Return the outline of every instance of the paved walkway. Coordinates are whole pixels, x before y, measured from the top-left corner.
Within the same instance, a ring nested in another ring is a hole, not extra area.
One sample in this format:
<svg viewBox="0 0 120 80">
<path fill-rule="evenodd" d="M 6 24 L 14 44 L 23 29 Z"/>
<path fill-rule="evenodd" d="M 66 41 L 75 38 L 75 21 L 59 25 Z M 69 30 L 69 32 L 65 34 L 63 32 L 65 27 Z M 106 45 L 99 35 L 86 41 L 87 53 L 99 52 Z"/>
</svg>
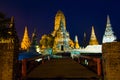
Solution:
<svg viewBox="0 0 120 80">
<path fill-rule="evenodd" d="M 85 79 L 98 78 L 97 74 L 96 74 L 93 72 L 89 70 L 75 61 L 70 58 L 60 58 L 62 59 L 58 58 L 60 59 L 52 59 L 49 61 L 47 61 L 43 64 L 38 65 L 37 67 L 28 74 L 27 78 L 30 79 L 38 79 L 47 78 L 45 79 L 50 78 L 78 78 Z"/>
</svg>

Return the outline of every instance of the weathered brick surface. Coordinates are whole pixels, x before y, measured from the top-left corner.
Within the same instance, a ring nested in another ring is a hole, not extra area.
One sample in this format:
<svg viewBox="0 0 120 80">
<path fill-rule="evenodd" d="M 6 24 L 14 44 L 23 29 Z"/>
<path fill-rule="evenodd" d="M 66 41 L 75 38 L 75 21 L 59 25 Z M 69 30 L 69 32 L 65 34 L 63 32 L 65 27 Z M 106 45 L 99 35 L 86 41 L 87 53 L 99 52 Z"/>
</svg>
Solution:
<svg viewBox="0 0 120 80">
<path fill-rule="evenodd" d="M 18 58 L 14 55 L 16 54 L 14 50 L 14 44 L 12 43 L 0 43 L 0 80 L 15 80 L 15 75 L 14 77 L 15 71 L 15 64 L 18 64 L 16 62 L 16 58 Z"/>
<path fill-rule="evenodd" d="M 104 80 L 120 80 L 120 42 L 114 42 L 110 43 L 107 43 L 103 44 L 102 48 L 103 54 L 102 53 L 103 64 Z"/>
</svg>

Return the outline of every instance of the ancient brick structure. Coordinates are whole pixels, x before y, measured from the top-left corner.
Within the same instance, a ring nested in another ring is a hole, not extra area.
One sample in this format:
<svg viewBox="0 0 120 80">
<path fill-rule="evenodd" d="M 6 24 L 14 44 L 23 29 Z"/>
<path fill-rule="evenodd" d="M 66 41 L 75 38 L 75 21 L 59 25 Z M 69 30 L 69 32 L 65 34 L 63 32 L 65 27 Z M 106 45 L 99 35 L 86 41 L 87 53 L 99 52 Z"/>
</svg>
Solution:
<svg viewBox="0 0 120 80">
<path fill-rule="evenodd" d="M 3 33 L 2 30 L 2 26 L 0 26 L 1 34 L 4 34 L 4 36 L 1 35 L 0 38 L 0 80 L 17 80 L 18 76 L 18 72 L 19 72 L 17 64 L 18 64 L 18 56 L 19 46 L 19 42 L 16 32 L 14 25 L 14 18 L 12 17 L 10 22 L 8 24 L 11 26 L 7 27 L 3 26 L 5 27 L 3 27 L 5 31 Z"/>
<path fill-rule="evenodd" d="M 120 80 L 120 42 L 114 42 L 110 43 L 107 43 L 103 44 L 102 50 L 103 54 L 102 52 L 102 57 L 103 61 L 102 59 L 103 64 L 103 68 L 104 80 Z"/>
</svg>

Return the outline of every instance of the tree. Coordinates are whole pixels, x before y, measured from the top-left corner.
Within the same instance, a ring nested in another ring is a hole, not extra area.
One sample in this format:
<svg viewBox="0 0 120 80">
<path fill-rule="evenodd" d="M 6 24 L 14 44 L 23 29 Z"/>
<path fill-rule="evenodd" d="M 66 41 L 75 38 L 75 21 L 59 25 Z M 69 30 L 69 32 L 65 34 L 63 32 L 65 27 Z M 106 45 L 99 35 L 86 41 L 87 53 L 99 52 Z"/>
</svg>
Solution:
<svg viewBox="0 0 120 80">
<path fill-rule="evenodd" d="M 9 26 L 10 22 L 10 18 L 7 18 L 5 15 L 5 13 L 4 15 L 1 11 L 0 14 L 0 37 L 7 38 L 9 35 L 8 31 L 7 33 L 8 29 L 7 27 Z"/>
<path fill-rule="evenodd" d="M 47 37 L 47 47 L 48 47 L 52 48 L 54 43 L 54 37 L 53 36 L 49 34 Z"/>
<path fill-rule="evenodd" d="M 40 41 L 41 48 L 42 47 L 48 48 L 48 47 L 52 48 L 53 46 L 54 41 L 54 37 L 50 34 L 46 35 L 43 35 Z"/>
</svg>

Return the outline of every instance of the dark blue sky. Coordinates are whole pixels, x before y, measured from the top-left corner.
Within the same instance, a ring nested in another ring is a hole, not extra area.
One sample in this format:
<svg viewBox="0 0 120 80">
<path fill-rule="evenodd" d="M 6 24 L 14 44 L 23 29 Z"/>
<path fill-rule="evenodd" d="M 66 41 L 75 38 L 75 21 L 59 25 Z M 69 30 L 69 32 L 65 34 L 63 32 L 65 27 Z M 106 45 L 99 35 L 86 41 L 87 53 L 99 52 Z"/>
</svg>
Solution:
<svg viewBox="0 0 120 80">
<path fill-rule="evenodd" d="M 91 30 L 91 26 L 94 25 L 96 35 L 99 41 L 100 44 L 104 33 L 106 24 L 106 20 L 107 14 L 109 14 L 111 21 L 111 25 L 112 23 L 113 30 L 119 39 L 120 39 L 120 27 L 120 1 L 118 0 L 1 0 L 0 3 L 0 11 L 4 13 L 9 17 L 14 16 L 15 18 L 16 28 L 20 39 L 20 41 L 23 35 L 25 25 L 26 26 L 28 26 L 29 35 L 31 38 L 31 33 L 32 33 L 35 26 L 37 30 L 38 40 L 40 40 L 41 36 L 44 34 L 48 34 L 52 32 L 54 28 L 54 18 L 58 10 L 64 11 L 63 12 L 66 18 L 67 28 L 67 30 L 70 34 L 71 39 L 75 40 L 74 39 L 74 35 L 78 35 L 80 45 L 81 43 L 82 45 L 83 37 L 83 33 L 85 32 L 87 33 L 87 37 L 89 40 Z"/>
</svg>

